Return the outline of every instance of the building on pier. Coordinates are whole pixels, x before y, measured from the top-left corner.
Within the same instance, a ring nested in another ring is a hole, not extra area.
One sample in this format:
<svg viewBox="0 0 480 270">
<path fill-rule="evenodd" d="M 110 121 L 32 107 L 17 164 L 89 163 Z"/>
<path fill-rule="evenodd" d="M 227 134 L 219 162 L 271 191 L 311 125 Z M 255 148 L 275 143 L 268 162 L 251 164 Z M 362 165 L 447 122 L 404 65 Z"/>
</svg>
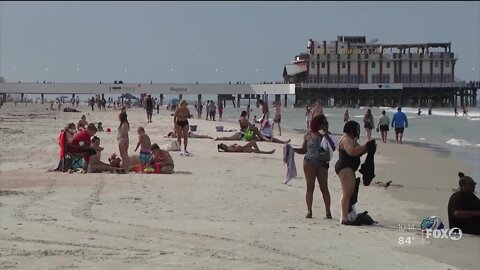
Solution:
<svg viewBox="0 0 480 270">
<path fill-rule="evenodd" d="M 292 63 L 285 65 L 283 72 L 284 82 L 296 84 L 296 104 L 300 105 L 309 101 L 319 100 L 326 104 L 341 106 L 403 106 L 407 105 L 428 106 L 449 106 L 462 103 L 468 106 L 476 106 L 476 93 L 479 86 L 474 82 L 463 82 L 455 76 L 455 66 L 458 59 L 451 49 L 451 43 L 432 43 L 388 44 L 380 43 L 376 40 L 366 41 L 366 36 L 338 36 L 333 42 L 319 42 L 309 39 L 307 43 L 307 53 L 298 54 Z"/>
</svg>

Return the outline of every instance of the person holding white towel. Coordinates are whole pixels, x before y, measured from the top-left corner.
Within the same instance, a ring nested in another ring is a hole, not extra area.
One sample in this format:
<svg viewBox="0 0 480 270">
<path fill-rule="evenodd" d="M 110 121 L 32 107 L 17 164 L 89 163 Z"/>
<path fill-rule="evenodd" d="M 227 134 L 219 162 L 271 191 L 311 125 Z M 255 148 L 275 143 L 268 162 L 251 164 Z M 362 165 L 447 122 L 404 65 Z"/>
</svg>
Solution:
<svg viewBox="0 0 480 270">
<path fill-rule="evenodd" d="M 315 178 L 317 178 L 324 201 L 327 219 L 332 219 L 330 208 L 331 197 L 328 188 L 328 174 L 329 162 L 331 157 L 330 150 L 322 148 L 322 141 L 325 137 L 329 142 L 332 149 L 335 149 L 334 143 L 329 137 L 328 126 L 328 122 L 325 116 L 322 114 L 314 117 L 310 124 L 310 130 L 305 135 L 303 144 L 301 148 L 293 148 L 294 151 L 299 154 L 305 154 L 303 165 L 307 188 L 306 195 L 307 213 L 306 218 L 312 218 L 312 212 L 313 194 L 315 186 Z"/>
</svg>

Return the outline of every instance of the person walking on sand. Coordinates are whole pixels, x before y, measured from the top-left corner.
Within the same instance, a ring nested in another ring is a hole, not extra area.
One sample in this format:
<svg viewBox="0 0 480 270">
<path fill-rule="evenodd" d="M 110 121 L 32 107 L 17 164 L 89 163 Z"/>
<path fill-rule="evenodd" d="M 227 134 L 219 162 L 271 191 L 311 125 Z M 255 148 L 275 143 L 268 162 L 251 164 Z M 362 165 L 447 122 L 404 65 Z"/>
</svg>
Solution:
<svg viewBox="0 0 480 270">
<path fill-rule="evenodd" d="M 374 127 L 374 120 L 373 116 L 371 112 L 371 109 L 367 109 L 367 111 L 363 118 L 364 126 L 366 133 L 367 141 L 371 139 L 372 130 Z"/>
<path fill-rule="evenodd" d="M 457 106 L 455 104 L 454 111 L 454 116 L 457 116 L 458 114 Z"/>
<path fill-rule="evenodd" d="M 129 159 L 128 152 L 129 142 L 129 138 L 128 133 L 130 129 L 130 127 L 129 123 L 127 119 L 127 115 L 126 111 L 122 111 L 119 115 L 120 125 L 119 124 L 117 139 L 119 148 L 119 152 L 122 160 L 123 160 L 122 167 L 126 173 L 127 172 L 129 171 Z"/>
<path fill-rule="evenodd" d="M 387 141 L 387 134 L 389 130 L 389 126 L 390 120 L 388 116 L 386 115 L 386 111 L 384 110 L 382 111 L 382 115 L 379 119 L 379 121 L 377 127 L 377 132 L 380 130 L 383 143 L 386 143 Z"/>
<path fill-rule="evenodd" d="M 176 110 L 174 116 L 174 125 L 177 135 L 177 142 L 178 140 L 180 147 L 181 145 L 181 140 L 183 137 L 184 141 L 184 150 L 183 155 L 187 156 L 191 155 L 191 153 L 187 151 L 188 139 L 189 128 L 189 124 L 188 120 L 190 117 L 190 113 L 187 105 L 188 105 L 186 101 L 182 100 L 179 105 L 179 106 Z"/>
<path fill-rule="evenodd" d="M 274 120 L 272 126 L 272 131 L 274 128 L 275 124 L 278 124 L 279 132 L 279 136 L 281 136 L 281 125 L 280 127 L 281 119 L 281 106 L 279 101 L 275 101 L 273 102 L 274 110 Z"/>
<path fill-rule="evenodd" d="M 146 165 L 150 161 L 151 157 L 151 153 L 150 151 L 151 145 L 151 141 L 149 137 L 145 132 L 145 130 L 143 127 L 139 127 L 137 130 L 139 140 L 136 147 L 134 151 L 135 151 L 135 153 L 140 146 L 140 154 L 139 158 L 140 158 L 141 171 L 142 173 Z"/>
<path fill-rule="evenodd" d="M 367 152 L 367 144 L 376 142 L 374 140 L 370 141 L 363 145 L 359 145 L 357 141 L 360 135 L 360 125 L 355 121 L 351 120 L 344 124 L 343 134 L 339 141 L 339 158 L 335 165 L 335 172 L 339 177 L 341 184 L 342 191 L 341 204 L 341 225 L 353 225 L 352 221 L 348 219 L 351 198 L 355 191 L 356 178 L 355 173 L 359 167 L 361 162 L 360 157 Z"/>
<path fill-rule="evenodd" d="M 348 122 L 350 119 L 348 110 L 347 108 L 344 114 L 344 123 Z"/>
<path fill-rule="evenodd" d="M 391 124 L 392 128 L 395 128 L 396 140 L 397 145 L 398 143 L 402 144 L 403 135 L 405 127 L 406 128 L 408 128 L 408 120 L 405 114 L 401 111 L 401 107 L 398 107 L 397 111 L 393 116 Z"/>
<path fill-rule="evenodd" d="M 312 212 L 313 194 L 315 186 L 315 178 L 317 179 L 323 197 L 327 219 L 332 219 L 330 208 L 331 199 L 328 187 L 328 172 L 330 156 L 330 150 L 322 148 L 322 139 L 327 139 L 330 148 L 333 149 L 335 148 L 334 144 L 330 137 L 328 130 L 328 121 L 324 115 L 318 115 L 312 119 L 310 126 L 310 130 L 305 134 L 303 144 L 301 148 L 293 148 L 294 152 L 296 153 L 305 155 L 303 163 L 303 167 L 307 186 L 306 195 L 307 213 L 306 218 L 312 218 Z"/>
</svg>

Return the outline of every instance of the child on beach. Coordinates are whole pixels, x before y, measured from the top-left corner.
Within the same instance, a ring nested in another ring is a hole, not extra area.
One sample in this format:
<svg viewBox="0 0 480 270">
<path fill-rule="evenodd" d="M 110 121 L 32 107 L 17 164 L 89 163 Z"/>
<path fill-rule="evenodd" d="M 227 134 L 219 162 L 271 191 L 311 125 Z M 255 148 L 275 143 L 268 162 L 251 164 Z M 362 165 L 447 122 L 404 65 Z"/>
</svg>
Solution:
<svg viewBox="0 0 480 270">
<path fill-rule="evenodd" d="M 135 153 L 140 146 L 140 161 L 141 171 L 142 173 L 144 169 L 146 164 L 148 164 L 151 158 L 151 154 L 150 150 L 151 146 L 151 142 L 149 137 L 145 132 L 144 128 L 143 127 L 139 127 L 137 131 L 138 132 L 139 140 L 136 147 L 134 151 L 135 151 Z"/>
<path fill-rule="evenodd" d="M 159 148 L 158 144 L 155 143 L 150 147 L 152 154 L 151 158 L 149 162 L 150 163 L 156 164 L 160 165 L 161 169 L 160 168 L 160 173 L 165 174 L 172 174 L 174 170 L 174 163 L 172 158 L 168 152 Z"/>
</svg>

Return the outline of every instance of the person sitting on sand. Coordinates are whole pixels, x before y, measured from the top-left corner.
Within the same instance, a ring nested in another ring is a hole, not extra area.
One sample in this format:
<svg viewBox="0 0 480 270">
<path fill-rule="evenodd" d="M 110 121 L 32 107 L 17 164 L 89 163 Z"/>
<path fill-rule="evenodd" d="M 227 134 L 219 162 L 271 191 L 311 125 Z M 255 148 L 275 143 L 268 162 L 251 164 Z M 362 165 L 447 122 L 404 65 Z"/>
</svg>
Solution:
<svg viewBox="0 0 480 270">
<path fill-rule="evenodd" d="M 77 126 L 77 130 L 80 131 L 84 130 L 86 128 L 84 127 L 88 125 L 88 122 L 86 120 L 86 116 L 84 115 L 82 115 L 80 120 L 78 121 Z"/>
<path fill-rule="evenodd" d="M 156 164 L 160 165 L 160 173 L 165 174 L 172 174 L 174 171 L 174 164 L 173 160 L 168 151 L 167 151 L 160 149 L 159 145 L 155 143 L 151 146 L 152 157 L 150 163 Z"/>
<path fill-rule="evenodd" d="M 73 139 L 76 132 L 76 127 L 74 123 L 70 123 L 64 128 L 66 129 L 62 130 L 66 132 L 66 144 L 67 146 L 73 143 Z"/>
<path fill-rule="evenodd" d="M 261 127 L 260 132 L 268 141 L 275 143 L 279 143 L 284 144 L 289 143 L 291 140 L 284 141 L 274 138 L 274 134 L 272 125 L 267 121 L 269 120 L 264 120 Z"/>
<path fill-rule="evenodd" d="M 256 138 L 261 141 L 271 141 L 261 134 L 257 127 L 256 127 L 252 124 L 246 119 L 247 115 L 247 112 L 242 110 L 239 121 L 240 129 L 243 132 L 249 131 L 247 130 L 253 131 L 253 135 L 255 139 Z"/>
<path fill-rule="evenodd" d="M 227 146 L 227 145 L 222 143 L 217 145 L 218 151 L 222 150 L 224 152 L 245 153 L 250 153 L 269 154 L 273 154 L 275 151 L 275 149 L 270 151 L 261 151 L 258 147 L 256 141 L 251 141 L 246 144 L 246 145 L 242 146 L 235 144 Z"/>
<path fill-rule="evenodd" d="M 97 127 L 97 131 L 100 132 L 104 132 L 103 126 L 102 122 L 98 122 Z"/>
<path fill-rule="evenodd" d="M 137 130 L 138 136 L 139 139 L 136 147 L 134 151 L 135 151 L 135 153 L 140 146 L 140 159 L 141 171 L 142 173 L 144 169 L 146 164 L 150 161 L 151 157 L 151 152 L 150 150 L 151 146 L 151 142 L 150 137 L 146 134 L 144 128 L 140 126 Z"/>
<path fill-rule="evenodd" d="M 96 136 L 92 137 L 91 146 L 96 152 L 96 154 L 91 156 L 89 162 L 88 169 L 87 173 L 100 173 L 104 171 L 111 171 L 109 172 L 121 171 L 121 168 L 117 167 L 112 167 L 112 166 L 101 161 L 101 152 L 105 149 L 102 147 L 100 147 L 100 138 Z"/>
<path fill-rule="evenodd" d="M 450 228 L 459 228 L 463 233 L 480 235 L 480 199 L 474 194 L 476 183 L 472 178 L 461 173 L 459 173 L 460 178 L 459 183 L 459 191 L 458 191 L 451 195 L 448 205 L 448 216 Z"/>
</svg>

